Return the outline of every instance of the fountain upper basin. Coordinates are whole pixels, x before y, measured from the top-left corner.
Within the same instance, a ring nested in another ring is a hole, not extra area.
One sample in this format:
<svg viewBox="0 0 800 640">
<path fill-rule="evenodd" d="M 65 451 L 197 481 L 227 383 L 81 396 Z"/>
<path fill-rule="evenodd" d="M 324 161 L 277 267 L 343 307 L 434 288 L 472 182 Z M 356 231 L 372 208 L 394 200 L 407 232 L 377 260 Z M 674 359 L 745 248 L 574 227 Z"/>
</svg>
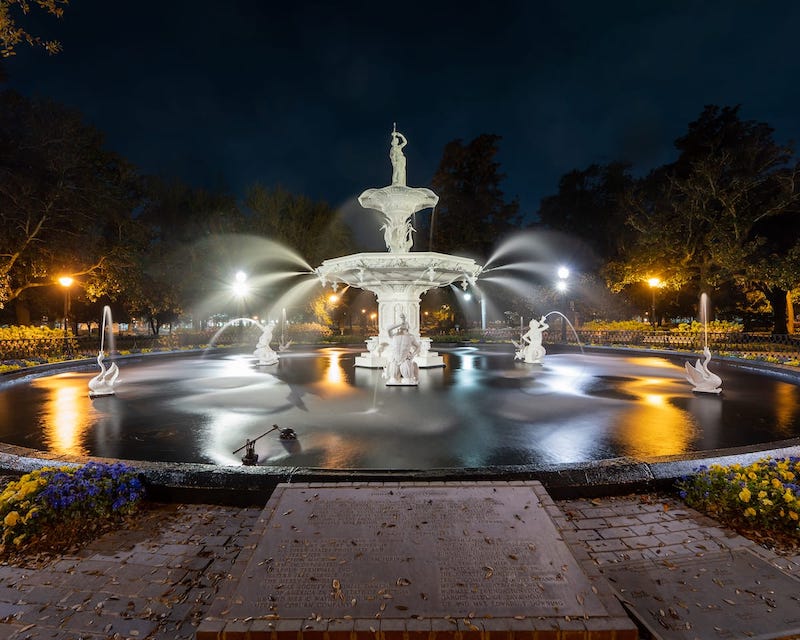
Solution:
<svg viewBox="0 0 800 640">
<path fill-rule="evenodd" d="M 371 252 L 354 254 L 324 261 L 317 271 L 320 277 L 329 282 L 341 282 L 348 285 L 378 293 L 388 286 L 407 286 L 426 291 L 433 288 L 446 286 L 456 281 L 473 282 L 483 269 L 473 259 L 434 252 L 384 253 Z"/>
</svg>

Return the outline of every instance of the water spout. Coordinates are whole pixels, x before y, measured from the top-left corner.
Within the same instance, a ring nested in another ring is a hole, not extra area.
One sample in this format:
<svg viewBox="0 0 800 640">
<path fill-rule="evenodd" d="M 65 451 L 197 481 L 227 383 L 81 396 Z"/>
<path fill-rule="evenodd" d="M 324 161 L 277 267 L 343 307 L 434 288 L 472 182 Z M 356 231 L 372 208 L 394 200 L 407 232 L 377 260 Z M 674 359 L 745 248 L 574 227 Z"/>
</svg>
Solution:
<svg viewBox="0 0 800 640">
<path fill-rule="evenodd" d="M 113 321 L 110 306 L 104 306 L 101 323 L 101 336 L 100 349 L 97 358 L 97 363 L 100 369 L 100 373 L 91 379 L 88 384 L 89 390 L 89 397 L 92 398 L 103 396 L 114 395 L 115 391 L 114 387 L 118 380 L 119 370 L 117 364 L 112 362 L 108 369 L 104 363 L 105 336 L 108 329 L 109 337 L 110 351 L 113 351 Z"/>
</svg>

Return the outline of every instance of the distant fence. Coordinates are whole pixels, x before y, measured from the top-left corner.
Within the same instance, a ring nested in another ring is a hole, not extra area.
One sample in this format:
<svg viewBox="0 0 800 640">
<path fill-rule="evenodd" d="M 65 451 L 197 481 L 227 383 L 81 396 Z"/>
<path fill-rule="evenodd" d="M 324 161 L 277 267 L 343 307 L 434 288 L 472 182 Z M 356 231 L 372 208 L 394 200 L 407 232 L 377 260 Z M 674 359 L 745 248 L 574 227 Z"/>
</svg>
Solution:
<svg viewBox="0 0 800 640">
<path fill-rule="evenodd" d="M 620 331 L 576 330 L 577 336 L 569 329 L 566 334 L 566 343 L 602 346 L 621 346 L 658 349 L 701 351 L 706 339 L 702 332 L 695 333 L 660 331 Z M 65 357 L 94 357 L 99 349 L 99 337 L 95 335 L 82 335 L 63 338 L 24 339 L 0 340 L 0 361 L 44 361 L 61 359 Z M 709 332 L 707 338 L 709 347 L 715 351 L 730 351 L 752 353 L 800 353 L 800 335 L 777 335 L 762 333 L 728 332 Z M 157 336 L 125 334 L 114 336 L 115 353 L 132 353 L 208 346 L 215 334 L 211 332 L 182 332 Z M 474 330 L 466 333 L 440 336 L 441 340 L 454 341 L 468 339 L 493 341 L 520 341 L 519 328 L 493 328 L 484 332 Z M 259 330 L 254 327 L 237 327 L 235 331 L 230 329 L 213 339 L 216 346 L 227 346 L 243 344 L 254 346 Z M 318 334 L 292 334 L 288 337 L 299 342 L 312 342 L 327 338 Z M 560 330 L 551 328 L 543 337 L 546 344 L 562 343 Z M 359 341 L 364 337 L 348 336 L 341 339 Z"/>
<path fill-rule="evenodd" d="M 702 332 L 678 332 L 645 330 L 637 331 L 632 330 L 618 331 L 586 330 L 578 329 L 575 333 L 569 328 L 566 333 L 566 343 L 602 346 L 621 346 L 662 349 L 690 350 L 695 351 L 701 350 L 706 342 L 711 350 L 774 353 L 800 353 L 800 335 L 735 332 L 710 332 L 706 335 Z M 487 339 L 496 340 L 505 339 L 519 341 L 521 333 L 517 328 L 492 329 L 484 334 Z M 554 344 L 563 343 L 560 329 L 551 329 L 544 335 L 545 343 Z"/>
</svg>

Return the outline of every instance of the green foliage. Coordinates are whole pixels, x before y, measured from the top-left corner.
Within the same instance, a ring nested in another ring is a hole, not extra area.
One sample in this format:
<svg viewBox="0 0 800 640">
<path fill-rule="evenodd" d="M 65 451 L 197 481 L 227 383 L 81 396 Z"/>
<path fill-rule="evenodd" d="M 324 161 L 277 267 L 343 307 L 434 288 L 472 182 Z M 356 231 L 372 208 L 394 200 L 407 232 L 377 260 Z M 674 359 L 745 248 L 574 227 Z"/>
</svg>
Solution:
<svg viewBox="0 0 800 640">
<path fill-rule="evenodd" d="M 592 320 L 582 324 L 579 329 L 589 331 L 640 331 L 650 329 L 649 325 L 640 321 L 632 320 L 618 321 Z"/>
<path fill-rule="evenodd" d="M 795 543 L 800 543 L 800 484 L 800 457 L 778 458 L 765 458 L 746 466 L 735 464 L 729 466 L 713 465 L 709 467 L 701 467 L 696 475 L 681 480 L 677 485 L 681 497 L 689 505 L 735 528 L 754 529 L 787 537 Z"/>
<path fill-rule="evenodd" d="M 606 265 L 605 274 L 614 291 L 639 287 L 650 277 L 659 276 L 666 292 L 689 288 L 694 291 L 721 292 L 726 286 L 735 285 L 743 292 L 753 289 L 763 291 L 773 305 L 777 330 L 782 322 L 785 331 L 785 308 L 776 308 L 775 304 L 800 278 L 800 250 L 796 239 L 800 230 L 800 166 L 792 157 L 792 150 L 775 142 L 769 125 L 739 119 L 739 108 L 707 106 L 695 122 L 690 123 L 687 134 L 675 142 L 680 154 L 676 162 L 658 169 L 633 184 L 621 202 L 631 234 L 622 257 Z"/>
<path fill-rule="evenodd" d="M 80 291 L 90 299 L 119 292 L 119 276 L 129 270 L 136 223 L 131 219 L 138 197 L 138 179 L 131 165 L 106 149 L 102 133 L 84 122 L 80 114 L 47 100 L 28 99 L 12 91 L 1 91 L 0 99 L 0 229 L 0 307 L 32 288 L 55 286 L 59 275 L 71 275 L 82 282 Z"/>
<path fill-rule="evenodd" d="M 27 15 L 32 5 L 38 6 L 44 11 L 58 18 L 63 17 L 63 6 L 68 4 L 68 0 L 0 0 L 0 57 L 9 57 L 16 55 L 15 46 L 21 43 L 44 48 L 50 54 L 58 53 L 61 49 L 61 44 L 57 41 L 43 39 L 28 32 L 25 27 L 20 25 L 18 15 L 12 14 L 12 8 L 17 8 L 22 15 Z"/>
<path fill-rule="evenodd" d="M 0 340 L 16 340 L 21 339 L 25 340 L 44 339 L 63 338 L 64 334 L 62 329 L 53 329 L 46 326 L 30 326 L 25 325 L 21 326 L 16 326 L 0 327 Z"/>
<path fill-rule="evenodd" d="M 742 332 L 744 328 L 742 324 L 736 322 L 719 320 L 708 321 L 707 331 L 710 333 L 735 333 Z M 694 320 L 690 323 L 681 323 L 676 327 L 670 329 L 671 332 L 680 333 L 702 333 L 706 331 L 706 327 L 700 322 Z"/>
<path fill-rule="evenodd" d="M 143 486 L 134 472 L 121 463 L 109 464 L 91 462 L 79 467 L 46 467 L 24 475 L 19 480 L 10 482 L 0 496 L 0 522 L 2 529 L 0 540 L 0 553 L 40 544 L 47 537 L 57 548 L 60 543 L 71 544 L 78 540 L 89 537 L 104 525 L 131 514 L 138 509 L 144 494 Z"/>
</svg>

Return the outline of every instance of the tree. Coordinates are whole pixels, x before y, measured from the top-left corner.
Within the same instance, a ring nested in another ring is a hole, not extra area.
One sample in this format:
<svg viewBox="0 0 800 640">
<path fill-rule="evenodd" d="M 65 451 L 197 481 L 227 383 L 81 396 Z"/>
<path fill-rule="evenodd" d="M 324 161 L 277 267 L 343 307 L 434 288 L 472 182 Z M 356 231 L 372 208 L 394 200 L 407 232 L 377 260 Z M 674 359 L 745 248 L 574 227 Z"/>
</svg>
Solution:
<svg viewBox="0 0 800 640">
<path fill-rule="evenodd" d="M 791 148 L 774 143 L 769 125 L 739 119 L 739 107 L 707 106 L 696 122 L 690 124 L 687 134 L 675 142 L 680 154 L 676 162 L 656 170 L 632 186 L 624 202 L 627 223 L 636 234 L 624 258 L 610 263 L 606 272 L 613 287 L 619 290 L 657 275 L 668 288 L 677 289 L 688 286 L 698 293 L 718 291 L 725 283 L 734 282 L 772 292 L 772 298 L 778 301 L 777 288 L 785 298 L 787 281 L 800 275 L 800 269 L 779 239 L 786 239 L 786 235 L 767 231 L 767 224 L 789 229 L 797 226 L 798 218 L 800 165 L 793 160 Z M 775 308 L 775 331 L 785 326 L 785 315 L 780 318 L 781 309 Z M 768 261 L 781 262 L 782 281 L 774 270 L 765 268 Z"/>
<path fill-rule="evenodd" d="M 68 5 L 68 0 L 23 0 L 0 0 L 0 57 L 9 57 L 15 55 L 15 46 L 23 42 L 31 46 L 41 46 L 51 54 L 57 53 L 62 49 L 58 41 L 44 40 L 27 32 L 23 27 L 19 26 L 19 20 L 12 11 L 15 7 L 18 12 L 24 15 L 28 14 L 32 5 L 37 5 L 46 12 L 58 18 L 63 16 L 63 6 Z"/>
<path fill-rule="evenodd" d="M 624 163 L 612 163 L 607 165 L 592 165 L 583 170 L 574 170 L 560 178 L 558 194 L 543 198 L 538 213 L 540 224 L 546 228 L 557 231 L 579 238 L 590 247 L 598 258 L 608 260 L 616 258 L 624 246 L 625 221 L 620 204 L 625 193 L 632 183 L 628 165 Z"/>
<path fill-rule="evenodd" d="M 148 229 L 147 249 L 139 255 L 140 260 L 128 283 L 130 312 L 147 316 L 153 332 L 163 322 L 171 322 L 186 309 L 197 309 L 195 321 L 202 322 L 199 306 L 214 298 L 221 288 L 228 287 L 232 269 L 221 254 L 236 256 L 236 252 L 226 240 L 243 227 L 243 219 L 233 196 L 192 187 L 177 181 L 166 181 L 151 176 L 145 182 L 146 200 L 138 220 Z"/>
<path fill-rule="evenodd" d="M 58 275 L 69 275 L 80 280 L 92 299 L 119 290 L 119 277 L 129 267 L 136 225 L 131 216 L 138 199 L 138 178 L 132 166 L 116 155 L 104 149 L 102 133 L 83 122 L 79 114 L 49 101 L 27 99 L 11 91 L 2 91 L 0 95 L 0 267 L 0 307 L 13 300 L 24 305 L 23 294 L 34 287 L 53 286 Z"/>
<path fill-rule="evenodd" d="M 428 234 L 431 238 L 429 249 L 433 251 L 471 254 L 477 258 L 487 259 L 495 242 L 519 226 L 519 204 L 517 200 L 506 203 L 500 185 L 504 177 L 496 160 L 500 135 L 482 134 L 465 146 L 460 139 L 452 141 L 445 146 L 439 167 L 432 180 L 432 189 L 440 198 L 427 226 Z"/>
<path fill-rule="evenodd" d="M 277 242 L 294 251 L 310 265 L 316 266 L 326 259 L 342 255 L 353 251 L 353 242 L 349 229 L 337 216 L 335 211 L 325 202 L 311 200 L 305 196 L 293 194 L 280 187 L 269 188 L 257 183 L 248 188 L 244 201 L 244 205 L 248 212 L 248 230 L 252 233 Z"/>
</svg>

